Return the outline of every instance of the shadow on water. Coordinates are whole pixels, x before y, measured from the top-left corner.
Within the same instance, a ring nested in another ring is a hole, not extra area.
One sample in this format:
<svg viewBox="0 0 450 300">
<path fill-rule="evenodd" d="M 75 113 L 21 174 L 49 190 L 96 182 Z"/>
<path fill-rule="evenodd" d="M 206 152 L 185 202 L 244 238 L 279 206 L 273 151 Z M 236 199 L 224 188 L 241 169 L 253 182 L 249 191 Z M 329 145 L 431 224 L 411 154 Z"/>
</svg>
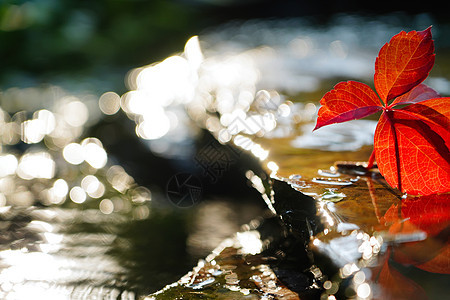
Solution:
<svg viewBox="0 0 450 300">
<path fill-rule="evenodd" d="M 157 289 L 161 288 L 161 283 L 173 282 L 179 279 L 179 274 L 183 274 L 189 270 L 196 262 L 196 256 L 192 257 L 187 251 L 186 241 L 188 236 L 186 220 L 186 216 L 175 213 L 162 213 L 154 212 L 150 218 L 140 221 L 133 222 L 125 225 L 119 233 L 108 254 L 112 255 L 119 262 L 127 269 L 126 279 L 127 289 L 139 291 L 139 294 L 144 295 Z"/>
</svg>

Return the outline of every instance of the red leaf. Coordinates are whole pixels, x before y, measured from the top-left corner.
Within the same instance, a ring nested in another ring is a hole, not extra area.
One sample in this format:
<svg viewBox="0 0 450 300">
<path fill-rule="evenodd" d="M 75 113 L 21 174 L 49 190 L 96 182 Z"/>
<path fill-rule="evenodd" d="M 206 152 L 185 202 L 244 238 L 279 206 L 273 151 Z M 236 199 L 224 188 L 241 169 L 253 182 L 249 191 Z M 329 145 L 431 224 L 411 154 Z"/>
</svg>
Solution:
<svg viewBox="0 0 450 300">
<path fill-rule="evenodd" d="M 365 84 L 353 81 L 352 81 L 338 83 L 334 88 L 334 89 L 324 95 L 320 102 L 322 106 L 319 110 L 319 116 L 314 130 L 326 125 L 362 118 L 374 113 L 382 109 L 379 99 L 373 90 Z"/>
<path fill-rule="evenodd" d="M 381 110 L 383 111 L 376 130 L 374 140 L 374 153 L 380 171 L 390 185 L 406 193 L 426 195 L 450 191 L 450 98 L 440 98 L 437 92 L 421 83 L 428 75 L 434 63 L 434 46 L 430 28 L 423 31 L 400 32 L 381 48 L 375 64 L 375 87 L 385 105 L 381 105 L 375 92 L 363 83 L 351 81 L 339 83 L 329 92 L 324 95 L 320 102 L 322 106 L 319 111 L 315 130 L 326 125 L 362 118 Z M 408 105 L 402 108 L 394 108 L 398 105 Z M 389 106 L 388 101 L 397 98 Z M 372 166 L 373 159 L 367 165 Z"/>
<path fill-rule="evenodd" d="M 434 98 L 439 98 L 440 96 L 435 90 L 431 88 L 424 84 L 419 84 L 419 85 L 410 90 L 410 91 L 395 99 L 390 106 L 390 107 L 401 104 L 408 104 L 417 103 L 426 100 Z"/>
<path fill-rule="evenodd" d="M 431 34 L 431 26 L 427 29 L 419 32 L 413 31 L 407 33 L 403 31 L 393 37 L 390 42 L 385 44 L 381 49 L 375 63 L 375 74 L 374 79 L 375 87 L 382 100 L 387 104 L 391 100 L 406 93 L 419 84 L 427 77 L 434 63 L 435 55 L 433 54 L 434 50 L 434 46 Z"/>
<path fill-rule="evenodd" d="M 408 193 L 426 195 L 450 191 L 450 175 L 449 126 L 443 127 L 437 122 L 433 122 L 419 114 L 429 109 L 439 115 L 440 113 L 430 107 L 437 106 L 440 99 L 433 99 L 420 103 L 411 105 L 402 110 L 393 110 L 383 112 L 376 129 L 374 146 L 377 163 L 381 173 L 390 185 Z M 442 124 L 450 124 L 448 116 L 440 114 Z M 409 114 L 406 108 L 415 112 Z M 449 106 L 443 103 L 444 108 Z M 427 102 L 432 102 L 428 107 Z"/>
<path fill-rule="evenodd" d="M 440 133 L 448 145 L 450 142 L 448 134 L 450 130 L 450 98 L 445 98 L 429 99 L 416 104 L 407 106 L 401 109 L 402 112 L 413 114 L 419 118 L 425 119 L 430 122 L 434 123 L 442 128 L 444 131 Z"/>
</svg>

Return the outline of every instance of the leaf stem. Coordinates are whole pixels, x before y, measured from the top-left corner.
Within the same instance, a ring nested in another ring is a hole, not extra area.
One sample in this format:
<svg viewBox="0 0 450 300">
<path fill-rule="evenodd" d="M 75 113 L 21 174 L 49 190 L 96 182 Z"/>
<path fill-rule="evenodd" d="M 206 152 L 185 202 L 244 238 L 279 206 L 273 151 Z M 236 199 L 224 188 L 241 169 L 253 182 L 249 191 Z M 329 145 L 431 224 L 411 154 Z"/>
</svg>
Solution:
<svg viewBox="0 0 450 300">
<path fill-rule="evenodd" d="M 395 153 L 396 168 L 397 174 L 397 184 L 398 188 L 402 193 L 402 186 L 400 162 L 400 155 L 399 150 L 398 139 L 396 129 L 393 123 L 393 118 L 391 117 L 392 111 L 386 110 L 385 111 L 388 120 L 391 127 L 392 132 L 393 136 Z"/>
<path fill-rule="evenodd" d="M 367 163 L 366 169 L 368 170 L 372 168 L 374 164 L 375 158 L 375 150 L 373 150 L 371 154 Z"/>
</svg>

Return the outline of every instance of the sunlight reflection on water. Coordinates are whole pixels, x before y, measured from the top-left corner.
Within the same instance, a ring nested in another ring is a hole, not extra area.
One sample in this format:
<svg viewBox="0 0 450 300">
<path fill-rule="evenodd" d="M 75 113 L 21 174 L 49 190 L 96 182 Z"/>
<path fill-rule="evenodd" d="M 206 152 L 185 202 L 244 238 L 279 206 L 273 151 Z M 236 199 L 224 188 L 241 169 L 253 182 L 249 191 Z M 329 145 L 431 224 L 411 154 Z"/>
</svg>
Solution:
<svg viewBox="0 0 450 300">
<path fill-rule="evenodd" d="M 0 108 L 0 139 L 2 143 L 0 158 L 0 192 L 3 205 L 14 205 L 29 206 L 37 201 L 45 205 L 63 204 L 69 198 L 76 203 L 82 203 L 96 201 L 100 202 L 102 197 L 111 190 L 124 193 L 135 189 L 134 179 L 118 166 L 108 165 L 108 155 L 99 139 L 94 137 L 88 137 L 79 141 L 86 126 L 98 122 L 100 110 L 97 101 L 107 103 L 108 108 L 102 107 L 107 112 L 114 112 L 118 103 L 118 98 L 108 92 L 96 100 L 89 94 L 79 96 L 71 95 L 59 87 L 46 86 L 41 88 L 31 88 L 23 90 L 12 88 L 2 92 L 2 108 Z M 105 202 L 101 206 L 105 212 L 120 211 L 122 198 L 126 201 L 127 196 L 121 195 L 115 201 Z M 23 102 L 22 96 L 37 100 L 33 102 Z M 134 202 L 136 206 L 145 205 L 145 201 Z M 20 146 L 20 140 L 29 146 L 24 148 Z M 118 209 L 112 208 L 117 203 Z M 132 202 L 130 196 L 127 200 Z"/>
</svg>

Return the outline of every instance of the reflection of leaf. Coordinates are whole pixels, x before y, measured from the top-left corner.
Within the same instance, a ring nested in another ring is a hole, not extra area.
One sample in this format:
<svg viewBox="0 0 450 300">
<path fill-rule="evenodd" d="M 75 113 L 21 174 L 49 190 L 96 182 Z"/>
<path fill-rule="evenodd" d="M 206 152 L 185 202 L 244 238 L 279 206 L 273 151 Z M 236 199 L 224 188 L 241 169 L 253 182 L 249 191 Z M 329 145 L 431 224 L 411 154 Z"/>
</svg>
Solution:
<svg viewBox="0 0 450 300">
<path fill-rule="evenodd" d="M 401 205 L 401 211 L 404 218 L 408 218 L 416 226 L 427 233 L 428 235 L 435 236 L 450 225 L 450 194 L 444 194 L 438 195 L 433 195 L 418 197 L 408 197 Z"/>
<path fill-rule="evenodd" d="M 449 274 L 450 272 L 450 246 L 449 242 L 450 218 L 450 194 L 443 194 L 418 197 L 410 197 L 398 204 L 392 206 L 386 213 L 384 217 L 385 221 L 391 224 L 389 232 L 393 234 L 398 234 L 411 233 L 421 231 L 427 233 L 427 237 L 424 241 L 399 244 L 395 246 L 394 259 L 399 262 L 405 264 L 412 264 L 421 269 L 431 272 Z"/>
<path fill-rule="evenodd" d="M 424 263 L 415 265 L 417 267 L 423 270 L 434 273 L 449 274 L 450 274 L 450 245 L 448 242 L 444 247 L 442 251 L 432 259 Z"/>
<path fill-rule="evenodd" d="M 389 259 L 385 259 L 384 263 L 379 269 L 375 268 L 373 272 L 375 276 L 374 278 L 377 283 L 382 287 L 382 295 L 376 299 L 428 299 L 425 292 L 422 287 L 415 282 L 408 278 L 407 278 L 394 268 L 388 264 Z"/>
</svg>

